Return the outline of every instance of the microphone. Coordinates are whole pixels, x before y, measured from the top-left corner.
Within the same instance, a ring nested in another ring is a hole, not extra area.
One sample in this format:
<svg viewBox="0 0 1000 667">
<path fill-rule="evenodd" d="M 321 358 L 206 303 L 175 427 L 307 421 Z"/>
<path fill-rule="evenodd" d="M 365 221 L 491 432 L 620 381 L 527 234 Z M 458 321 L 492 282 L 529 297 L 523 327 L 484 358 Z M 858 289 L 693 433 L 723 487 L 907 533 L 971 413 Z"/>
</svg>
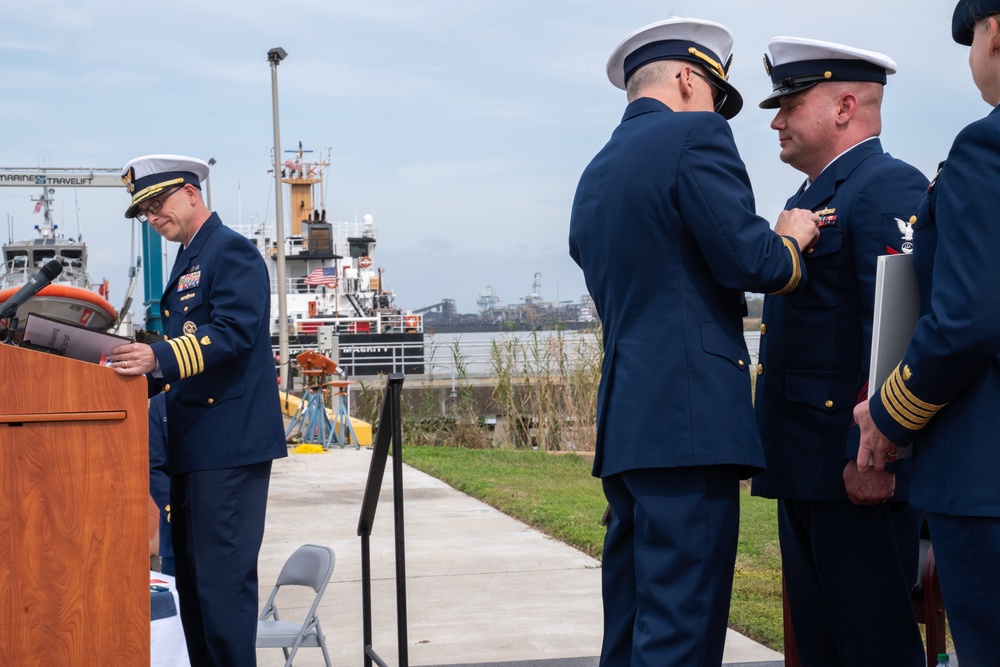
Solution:
<svg viewBox="0 0 1000 667">
<path fill-rule="evenodd" d="M 52 282 L 64 269 L 59 259 L 52 259 L 47 262 L 36 275 L 32 277 L 8 300 L 2 306 L 0 313 L 0 319 L 12 317 L 19 307 Z"/>
</svg>

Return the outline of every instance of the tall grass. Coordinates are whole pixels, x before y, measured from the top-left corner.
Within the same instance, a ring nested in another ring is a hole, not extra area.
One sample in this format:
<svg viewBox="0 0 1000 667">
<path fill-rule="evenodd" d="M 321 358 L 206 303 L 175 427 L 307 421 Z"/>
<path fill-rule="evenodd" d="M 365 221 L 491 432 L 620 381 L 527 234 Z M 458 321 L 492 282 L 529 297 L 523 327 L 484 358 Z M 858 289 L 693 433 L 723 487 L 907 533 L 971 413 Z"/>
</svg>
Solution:
<svg viewBox="0 0 1000 667">
<path fill-rule="evenodd" d="M 425 366 L 433 370 L 438 355 L 449 355 L 454 373 L 450 390 L 442 387 L 442 381 L 431 373 L 423 380 L 407 386 L 419 389 L 404 407 L 404 440 L 407 444 L 491 448 L 537 449 L 543 451 L 571 451 L 588 452 L 594 450 L 597 396 L 602 360 L 602 339 L 600 330 L 595 328 L 570 337 L 563 331 L 533 333 L 527 337 L 499 337 L 491 340 L 489 352 L 489 377 L 473 377 L 469 371 L 470 360 L 458 341 L 446 346 L 432 346 Z M 382 378 L 375 383 L 361 381 L 360 388 L 361 417 L 374 424 L 380 409 Z"/>
</svg>

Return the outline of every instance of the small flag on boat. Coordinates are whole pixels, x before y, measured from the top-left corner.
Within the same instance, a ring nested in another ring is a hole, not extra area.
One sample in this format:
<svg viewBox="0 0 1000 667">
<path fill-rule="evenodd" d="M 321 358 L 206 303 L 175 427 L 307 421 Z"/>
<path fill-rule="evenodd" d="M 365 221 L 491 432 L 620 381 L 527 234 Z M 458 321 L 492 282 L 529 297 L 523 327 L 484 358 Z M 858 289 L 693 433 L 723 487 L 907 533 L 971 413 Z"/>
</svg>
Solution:
<svg viewBox="0 0 1000 667">
<path fill-rule="evenodd" d="M 328 285 L 335 288 L 337 284 L 337 276 L 335 268 L 325 267 L 315 269 L 308 275 L 304 281 L 306 285 Z"/>
<path fill-rule="evenodd" d="M 35 205 L 33 213 L 38 214 L 41 210 L 43 205 L 43 201 L 40 199 Z"/>
</svg>

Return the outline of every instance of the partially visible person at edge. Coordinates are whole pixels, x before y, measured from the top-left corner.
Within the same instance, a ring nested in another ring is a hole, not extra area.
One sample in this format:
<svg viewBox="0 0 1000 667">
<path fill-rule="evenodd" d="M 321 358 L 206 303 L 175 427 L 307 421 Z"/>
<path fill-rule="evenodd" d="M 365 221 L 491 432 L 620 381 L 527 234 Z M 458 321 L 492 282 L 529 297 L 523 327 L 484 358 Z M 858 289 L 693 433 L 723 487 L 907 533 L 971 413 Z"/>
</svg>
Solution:
<svg viewBox="0 0 1000 667">
<path fill-rule="evenodd" d="M 962 0 L 955 8 L 952 27 L 954 41 L 970 46 L 969 63 L 973 79 L 992 112 L 961 130 L 922 201 L 914 225 L 914 263 L 920 289 L 921 315 L 902 360 L 870 400 L 857 406 L 854 413 L 863 433 L 856 463 L 862 477 L 875 477 L 897 456 L 898 447 L 912 443 L 911 504 L 926 511 L 947 616 L 960 665 L 998 665 L 997 633 L 1000 626 L 1000 486 L 995 477 L 1000 465 L 1000 300 L 1000 264 L 994 255 L 1000 241 L 1000 226 L 994 221 L 1000 206 L 1000 87 L 1000 0 Z"/>
<path fill-rule="evenodd" d="M 165 408 L 165 395 L 161 391 L 149 399 L 148 428 L 150 481 L 150 494 L 160 511 L 159 528 L 159 544 L 160 572 L 172 576 L 176 575 L 170 529 L 170 501 L 169 497 L 170 481 L 167 463 L 167 424 Z"/>
<path fill-rule="evenodd" d="M 199 183 L 208 177 L 208 164 L 195 158 L 167 155 L 137 157 L 124 167 L 122 177 L 132 197 L 125 215 L 148 224 L 165 239 L 181 244 L 161 301 L 165 340 L 151 344 L 135 343 L 112 349 L 113 368 L 122 375 L 147 374 L 151 394 L 163 390 L 169 427 L 167 451 L 170 486 L 171 529 L 181 616 L 192 666 L 243 667 L 256 664 L 255 639 L 258 609 L 257 561 L 261 544 L 272 459 L 287 456 L 270 345 L 270 291 L 266 265 L 253 244 L 227 227 L 204 204 Z"/>
<path fill-rule="evenodd" d="M 765 297 L 755 395 L 755 408 L 768 468 L 752 482 L 752 494 L 778 500 L 778 523 L 784 580 L 797 648 L 803 665 L 839 667 L 922 667 L 926 660 L 910 592 L 917 579 L 920 513 L 907 504 L 908 469 L 860 477 L 853 461 L 857 453 L 857 430 L 853 426 L 853 406 L 867 393 L 878 255 L 911 251 L 904 241 L 928 181 L 917 169 L 885 153 L 880 142 L 882 90 L 897 64 L 884 54 L 835 43 L 795 37 L 776 37 L 770 41 L 764 63 L 774 89 L 759 107 L 778 110 L 771 123 L 781 144 L 780 159 L 808 177 L 785 206 L 811 209 L 820 216 L 820 239 L 804 258 L 810 282 L 795 294 Z M 879 641 L 871 642 L 868 630 L 879 627 Z"/>
<path fill-rule="evenodd" d="M 570 254 L 581 267 L 603 326 L 604 356 L 598 402 L 595 476 L 600 476 L 612 510 L 603 556 L 604 635 L 601 666 L 720 665 L 724 648 L 738 533 L 739 480 L 765 467 L 751 404 L 750 361 L 743 335 L 744 291 L 789 293 L 806 278 L 801 252 L 817 239 L 817 216 L 806 210 L 783 211 L 774 232 L 755 212 L 751 185 L 727 121 L 742 108 L 742 99 L 728 79 L 733 37 L 724 26 L 704 20 L 673 18 L 648 25 L 627 36 L 612 53 L 606 69 L 612 83 L 627 92 L 628 107 L 610 140 L 585 169 L 574 198 L 569 238 Z"/>
</svg>

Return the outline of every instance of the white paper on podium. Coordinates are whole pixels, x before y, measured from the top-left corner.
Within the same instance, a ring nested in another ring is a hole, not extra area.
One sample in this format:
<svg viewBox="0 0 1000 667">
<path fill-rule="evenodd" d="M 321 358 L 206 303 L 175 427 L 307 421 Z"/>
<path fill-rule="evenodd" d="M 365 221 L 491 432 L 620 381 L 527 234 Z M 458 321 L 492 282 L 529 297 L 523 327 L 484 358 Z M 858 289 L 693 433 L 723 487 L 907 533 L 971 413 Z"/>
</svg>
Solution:
<svg viewBox="0 0 1000 667">
<path fill-rule="evenodd" d="M 920 315 L 920 292 L 913 264 L 913 256 L 909 254 L 879 255 L 877 264 L 870 368 L 868 390 L 869 397 L 877 392 L 902 359 L 906 351 Z M 911 456 L 911 446 L 899 447 L 897 459 Z"/>
<path fill-rule="evenodd" d="M 36 313 L 29 313 L 26 321 L 23 341 L 58 351 L 65 357 L 95 363 L 101 363 L 102 355 L 110 355 L 110 351 L 114 348 L 134 341 L 128 338 L 82 327 L 78 325 L 40 315 Z"/>
</svg>

